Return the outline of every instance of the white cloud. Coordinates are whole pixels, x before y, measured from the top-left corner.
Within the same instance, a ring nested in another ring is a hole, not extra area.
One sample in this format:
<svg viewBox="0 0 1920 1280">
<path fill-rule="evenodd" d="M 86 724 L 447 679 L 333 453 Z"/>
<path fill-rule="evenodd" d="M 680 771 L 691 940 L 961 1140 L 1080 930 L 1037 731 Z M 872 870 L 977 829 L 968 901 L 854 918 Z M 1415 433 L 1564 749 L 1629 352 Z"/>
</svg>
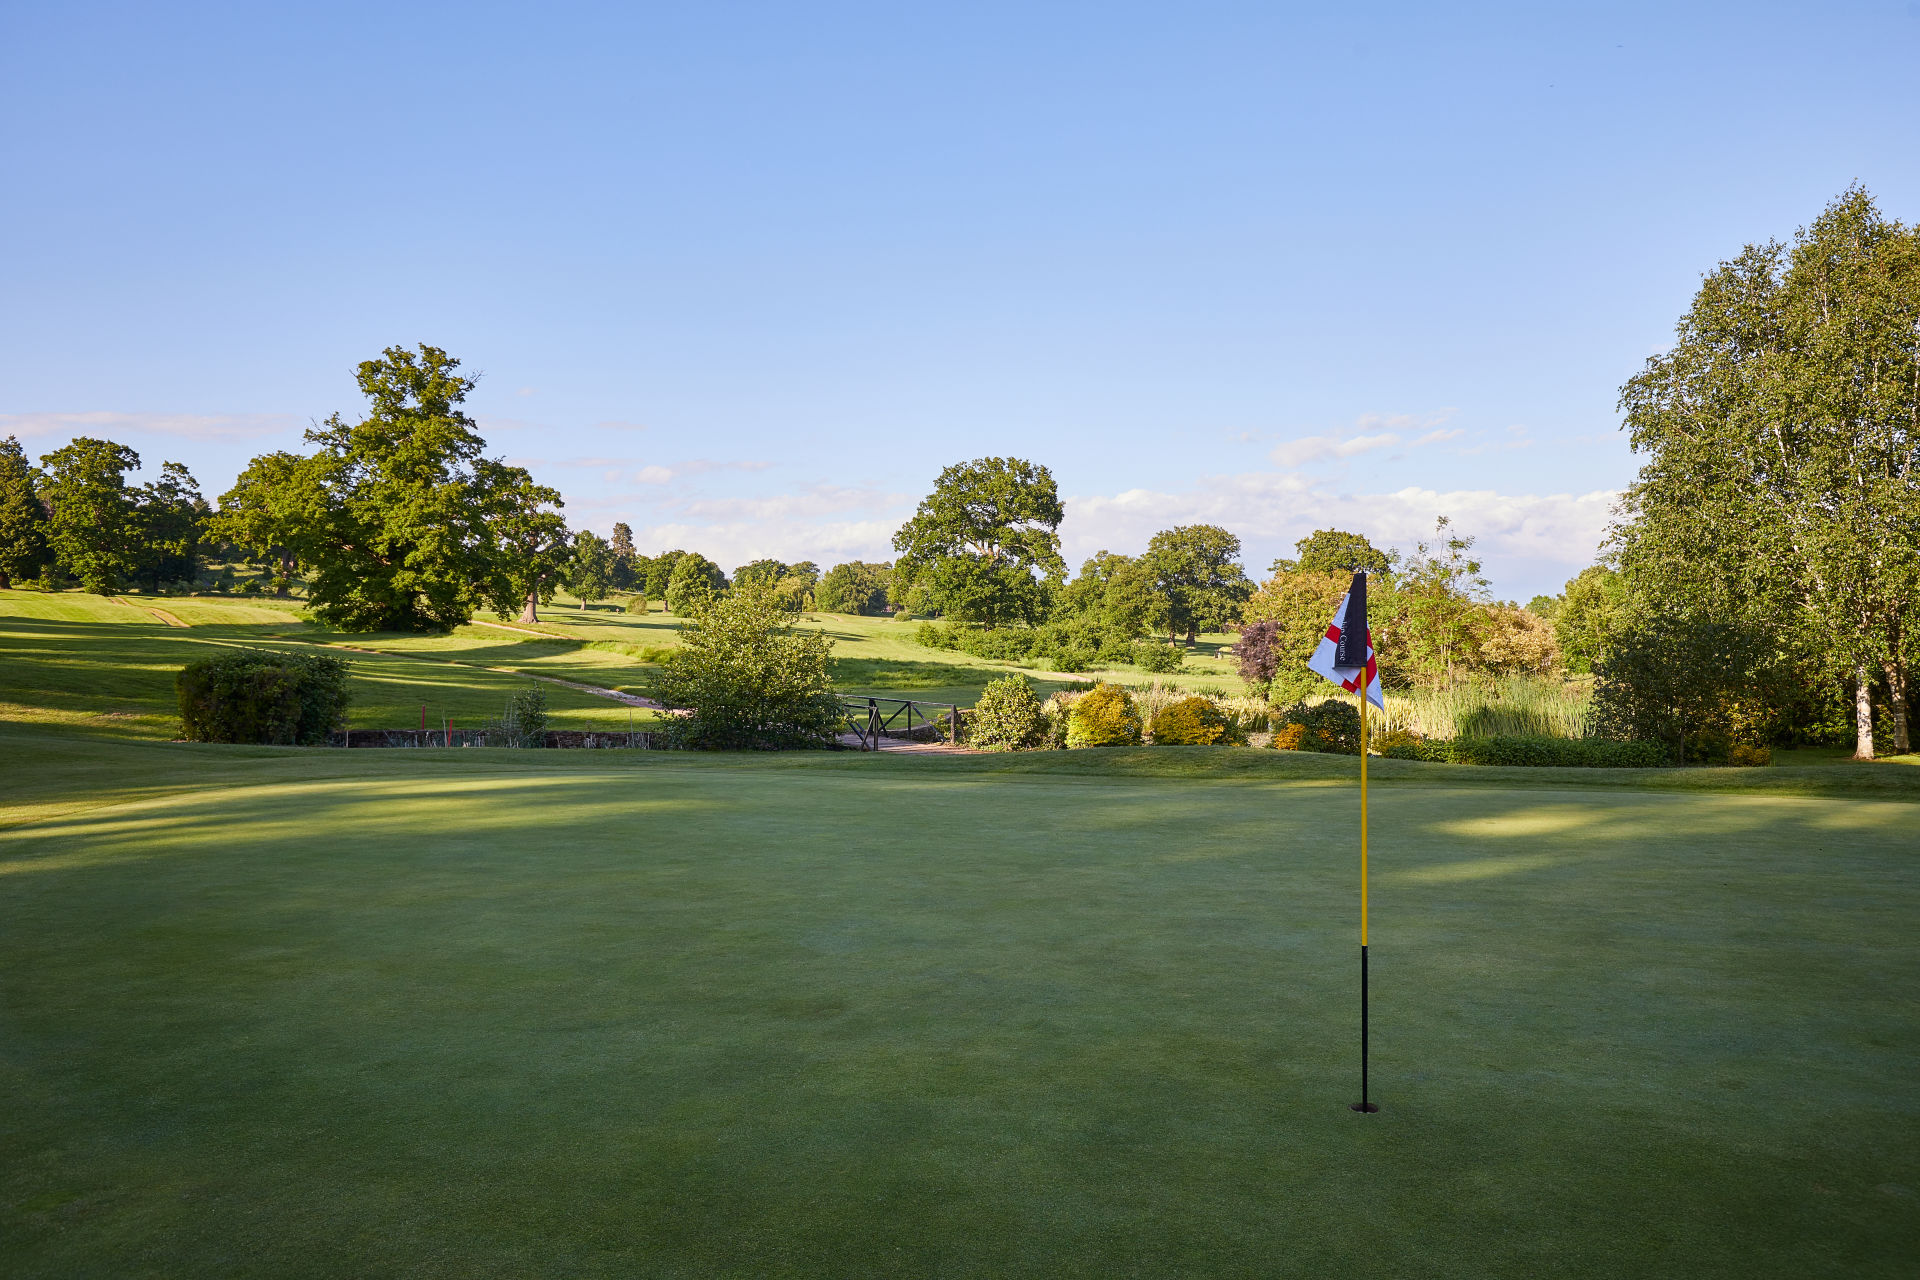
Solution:
<svg viewBox="0 0 1920 1280">
<path fill-rule="evenodd" d="M 1419 447 L 1432 444 L 1449 442 L 1461 438 L 1465 433 L 1463 429 L 1457 428 L 1432 430 L 1411 441 L 1411 447 Z"/>
<path fill-rule="evenodd" d="M 74 413 L 0 414 L 0 435 L 16 435 L 22 437 L 101 435 L 124 433 L 166 436 L 201 441 L 244 440 L 303 430 L 307 421 L 291 414 L 236 414 L 208 415 L 95 411 Z"/>
<path fill-rule="evenodd" d="M 1275 447 L 1269 455 L 1273 462 L 1282 466 L 1296 467 L 1323 460 L 1350 457 L 1376 449 L 1389 447 L 1400 442 L 1401 437 L 1392 431 L 1373 434 L 1345 435 L 1338 433 L 1298 438 Z"/>
<path fill-rule="evenodd" d="M 659 465 L 648 465 L 635 472 L 633 478 L 635 483 L 651 485 L 663 485 L 672 480 L 676 474 L 673 470 Z"/>
</svg>

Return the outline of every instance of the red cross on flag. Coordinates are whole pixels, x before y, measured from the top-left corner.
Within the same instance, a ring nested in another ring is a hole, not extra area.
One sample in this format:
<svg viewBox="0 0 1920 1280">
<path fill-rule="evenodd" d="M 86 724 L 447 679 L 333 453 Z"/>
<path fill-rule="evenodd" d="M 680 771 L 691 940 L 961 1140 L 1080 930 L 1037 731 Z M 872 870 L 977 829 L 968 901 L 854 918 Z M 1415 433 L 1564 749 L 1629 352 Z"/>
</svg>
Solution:
<svg viewBox="0 0 1920 1280">
<path fill-rule="evenodd" d="M 1308 665 L 1309 669 L 1349 692 L 1359 692 L 1364 681 L 1367 700 L 1384 711 L 1384 703 L 1370 629 L 1367 622 L 1366 572 L 1358 571 Z"/>
</svg>

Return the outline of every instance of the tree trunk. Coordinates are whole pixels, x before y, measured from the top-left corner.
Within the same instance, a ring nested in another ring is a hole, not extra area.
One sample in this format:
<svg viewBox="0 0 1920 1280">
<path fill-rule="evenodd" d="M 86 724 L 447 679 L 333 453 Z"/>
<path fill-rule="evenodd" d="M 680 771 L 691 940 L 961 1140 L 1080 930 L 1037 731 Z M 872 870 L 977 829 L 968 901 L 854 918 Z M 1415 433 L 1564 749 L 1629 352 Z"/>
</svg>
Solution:
<svg viewBox="0 0 1920 1280">
<path fill-rule="evenodd" d="M 1885 662 L 1885 673 L 1889 685 L 1894 755 L 1905 755 L 1911 750 L 1906 693 L 1905 662 L 1896 658 Z"/>
<path fill-rule="evenodd" d="M 534 624 L 539 622 L 537 611 L 538 599 L 536 591 L 529 591 L 525 598 L 523 610 L 518 620 L 522 624 Z"/>
<path fill-rule="evenodd" d="M 1855 707 L 1856 729 L 1856 747 L 1854 759 L 1868 762 L 1874 758 L 1871 682 L 1867 663 L 1862 660 L 1856 663 L 1856 690 Z"/>
<path fill-rule="evenodd" d="M 0 570 L 0 590 L 6 590 L 11 589 L 12 584 L 9 576 L 4 570 Z"/>
<path fill-rule="evenodd" d="M 277 588 L 275 594 L 277 598 L 286 598 L 290 596 L 290 586 L 295 567 L 293 556 L 287 552 L 282 552 L 280 556 L 280 583 Z"/>
</svg>

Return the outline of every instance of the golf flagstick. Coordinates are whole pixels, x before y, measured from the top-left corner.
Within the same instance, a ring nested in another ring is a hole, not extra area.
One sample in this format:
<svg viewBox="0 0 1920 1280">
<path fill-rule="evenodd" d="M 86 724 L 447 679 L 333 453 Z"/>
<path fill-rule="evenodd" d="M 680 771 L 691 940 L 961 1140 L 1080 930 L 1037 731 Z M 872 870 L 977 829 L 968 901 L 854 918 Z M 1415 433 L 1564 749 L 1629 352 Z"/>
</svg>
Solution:
<svg viewBox="0 0 1920 1280">
<path fill-rule="evenodd" d="M 1380 1110 L 1370 1099 L 1368 1067 L 1369 1048 L 1368 965 L 1369 923 L 1368 878 L 1368 702 L 1385 710 L 1367 616 L 1366 571 L 1356 569 L 1349 590 L 1307 666 L 1344 690 L 1360 694 L 1359 721 L 1360 783 L 1360 1037 L 1361 1101 L 1350 1106 L 1355 1112 L 1370 1113 Z"/>
</svg>

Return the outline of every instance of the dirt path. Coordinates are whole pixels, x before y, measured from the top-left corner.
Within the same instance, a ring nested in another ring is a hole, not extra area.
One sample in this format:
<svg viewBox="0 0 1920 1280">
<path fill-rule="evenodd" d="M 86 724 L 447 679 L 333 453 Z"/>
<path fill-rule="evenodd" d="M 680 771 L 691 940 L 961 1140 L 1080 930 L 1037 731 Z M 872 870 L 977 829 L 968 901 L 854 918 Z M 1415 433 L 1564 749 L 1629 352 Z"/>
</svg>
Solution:
<svg viewBox="0 0 1920 1280">
<path fill-rule="evenodd" d="M 564 640 L 568 638 L 519 626 L 477 619 L 473 619 L 470 624 L 528 635 L 550 640 Z"/>
<path fill-rule="evenodd" d="M 113 596 L 114 600 L 130 608 L 148 613 L 163 624 L 174 628 L 190 629 L 190 625 L 172 613 L 161 609 L 136 604 L 120 596 Z"/>
</svg>

